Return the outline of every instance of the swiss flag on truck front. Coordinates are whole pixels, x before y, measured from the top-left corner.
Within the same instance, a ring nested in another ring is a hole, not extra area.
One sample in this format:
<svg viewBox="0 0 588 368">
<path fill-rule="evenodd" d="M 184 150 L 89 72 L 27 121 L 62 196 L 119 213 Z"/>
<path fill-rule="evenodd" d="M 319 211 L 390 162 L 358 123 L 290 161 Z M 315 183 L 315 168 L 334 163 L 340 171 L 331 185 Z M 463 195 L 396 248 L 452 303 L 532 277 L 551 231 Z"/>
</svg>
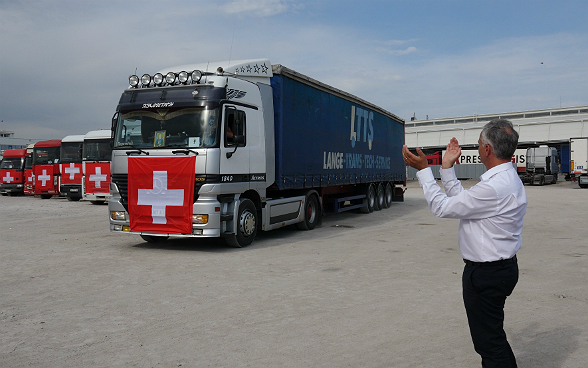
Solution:
<svg viewBox="0 0 588 368">
<path fill-rule="evenodd" d="M 110 163 L 86 163 L 85 187 L 86 193 L 90 194 L 99 193 L 109 193 L 110 173 Z"/>
<path fill-rule="evenodd" d="M 194 194 L 195 166 L 196 156 L 186 156 L 182 157 L 128 157 L 128 202 L 131 231 L 190 234 L 192 233 L 192 209 Z"/>
<path fill-rule="evenodd" d="M 81 185 L 82 183 L 83 172 L 81 163 L 68 163 L 64 164 L 61 164 L 61 184 L 68 185 L 73 184 L 77 184 Z"/>
</svg>

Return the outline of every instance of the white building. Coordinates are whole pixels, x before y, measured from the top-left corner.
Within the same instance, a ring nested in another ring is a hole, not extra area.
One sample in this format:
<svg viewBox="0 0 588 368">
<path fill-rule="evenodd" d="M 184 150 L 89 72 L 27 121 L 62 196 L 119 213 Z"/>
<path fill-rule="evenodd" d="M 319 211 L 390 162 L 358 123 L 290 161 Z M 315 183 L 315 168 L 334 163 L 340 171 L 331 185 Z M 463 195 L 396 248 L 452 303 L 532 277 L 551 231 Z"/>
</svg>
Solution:
<svg viewBox="0 0 588 368">
<path fill-rule="evenodd" d="M 561 108 L 482 115 L 477 115 L 438 119 L 421 120 L 406 122 L 405 129 L 406 145 L 410 148 L 420 147 L 429 152 L 443 149 L 452 137 L 456 137 L 463 148 L 471 148 L 477 146 L 478 139 L 482 128 L 486 123 L 494 119 L 503 118 L 512 122 L 519 135 L 519 149 L 544 144 L 555 146 L 568 143 L 570 138 L 588 136 L 588 106 L 577 107 Z"/>
</svg>

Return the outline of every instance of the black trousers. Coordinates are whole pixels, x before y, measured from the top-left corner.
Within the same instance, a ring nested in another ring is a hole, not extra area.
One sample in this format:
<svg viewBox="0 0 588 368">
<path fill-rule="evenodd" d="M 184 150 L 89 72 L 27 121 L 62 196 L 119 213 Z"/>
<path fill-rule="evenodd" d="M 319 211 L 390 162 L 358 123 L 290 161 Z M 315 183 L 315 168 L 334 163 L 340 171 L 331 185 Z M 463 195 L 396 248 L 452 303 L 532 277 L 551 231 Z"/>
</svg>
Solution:
<svg viewBox="0 0 588 368">
<path fill-rule="evenodd" d="M 518 281 L 519 273 L 516 257 L 503 261 L 480 263 L 466 261 L 462 278 L 463 298 L 471 335 L 475 350 L 482 358 L 482 368 L 517 368 L 516 359 L 508 342 L 503 328 L 504 320 L 504 308 L 506 297 L 510 295 Z"/>
</svg>

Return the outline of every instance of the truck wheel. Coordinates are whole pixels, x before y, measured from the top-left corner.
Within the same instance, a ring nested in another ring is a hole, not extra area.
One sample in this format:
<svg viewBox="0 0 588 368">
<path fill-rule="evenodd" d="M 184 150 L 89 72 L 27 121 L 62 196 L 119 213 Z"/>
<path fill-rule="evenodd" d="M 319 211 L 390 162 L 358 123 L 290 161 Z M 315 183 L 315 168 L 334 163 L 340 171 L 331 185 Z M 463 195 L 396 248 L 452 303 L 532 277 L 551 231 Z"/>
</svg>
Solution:
<svg viewBox="0 0 588 368">
<path fill-rule="evenodd" d="M 552 184 L 556 184 L 558 179 L 558 174 L 554 174 L 556 175 L 553 175 L 553 179 Z"/>
<path fill-rule="evenodd" d="M 393 201 L 393 190 L 392 186 L 388 181 L 385 185 L 385 208 L 389 208 L 391 205 Z"/>
<path fill-rule="evenodd" d="M 374 209 L 376 210 L 380 210 L 385 208 L 385 192 L 384 187 L 382 183 L 378 183 L 375 187 L 376 191 L 376 205 Z"/>
<path fill-rule="evenodd" d="M 545 177 L 543 176 L 541 176 L 539 182 L 539 186 L 543 186 L 545 182 Z"/>
<path fill-rule="evenodd" d="M 240 248 L 251 244 L 255 238 L 257 231 L 257 211 L 255 206 L 251 200 L 247 199 L 242 199 L 239 207 L 237 219 L 238 222 L 237 227 L 237 233 L 228 235 L 224 238 L 229 246 Z"/>
<path fill-rule="evenodd" d="M 168 238 L 168 236 L 161 236 L 143 235 L 142 234 L 140 235 L 142 239 L 150 243 L 158 243 L 166 241 Z"/>
<path fill-rule="evenodd" d="M 368 184 L 370 185 L 364 186 L 364 188 L 366 197 L 364 201 L 365 201 L 366 205 L 365 207 L 362 207 L 360 211 L 363 213 L 369 213 L 373 212 L 376 205 L 376 192 L 375 188 L 373 184 Z"/>
<path fill-rule="evenodd" d="M 302 230 L 311 230 L 315 228 L 319 220 L 320 216 L 319 202 L 315 195 L 311 194 L 311 195 L 307 197 L 305 201 L 304 216 L 304 221 L 295 224 L 297 229 Z"/>
</svg>

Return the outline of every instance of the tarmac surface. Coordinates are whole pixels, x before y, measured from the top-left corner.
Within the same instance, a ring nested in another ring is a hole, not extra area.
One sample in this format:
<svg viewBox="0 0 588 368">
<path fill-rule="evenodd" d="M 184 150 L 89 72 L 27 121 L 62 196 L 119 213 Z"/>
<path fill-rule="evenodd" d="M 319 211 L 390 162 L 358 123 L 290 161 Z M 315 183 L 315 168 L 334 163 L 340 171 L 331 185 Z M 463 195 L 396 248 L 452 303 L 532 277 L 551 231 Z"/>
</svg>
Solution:
<svg viewBox="0 0 588 368">
<path fill-rule="evenodd" d="M 248 248 L 232 249 L 219 239 L 173 240 L 159 244 L 146 243 L 137 235 L 109 234 L 107 206 L 82 202 L 69 202 L 62 198 L 0 197 L 0 367 L 452 367 L 481 367 L 471 342 L 461 295 L 461 274 L 464 266 L 457 247 L 457 220 L 439 219 L 430 214 L 418 182 L 409 182 L 404 202 L 368 215 L 355 213 L 327 214 L 318 228 L 305 232 L 290 227 L 261 234 Z M 505 328 L 520 368 L 574 368 L 587 367 L 588 335 L 588 191 L 567 181 L 550 186 L 526 186 L 529 203 L 523 233 L 523 247 L 518 255 L 521 280 L 507 301 Z"/>
</svg>

